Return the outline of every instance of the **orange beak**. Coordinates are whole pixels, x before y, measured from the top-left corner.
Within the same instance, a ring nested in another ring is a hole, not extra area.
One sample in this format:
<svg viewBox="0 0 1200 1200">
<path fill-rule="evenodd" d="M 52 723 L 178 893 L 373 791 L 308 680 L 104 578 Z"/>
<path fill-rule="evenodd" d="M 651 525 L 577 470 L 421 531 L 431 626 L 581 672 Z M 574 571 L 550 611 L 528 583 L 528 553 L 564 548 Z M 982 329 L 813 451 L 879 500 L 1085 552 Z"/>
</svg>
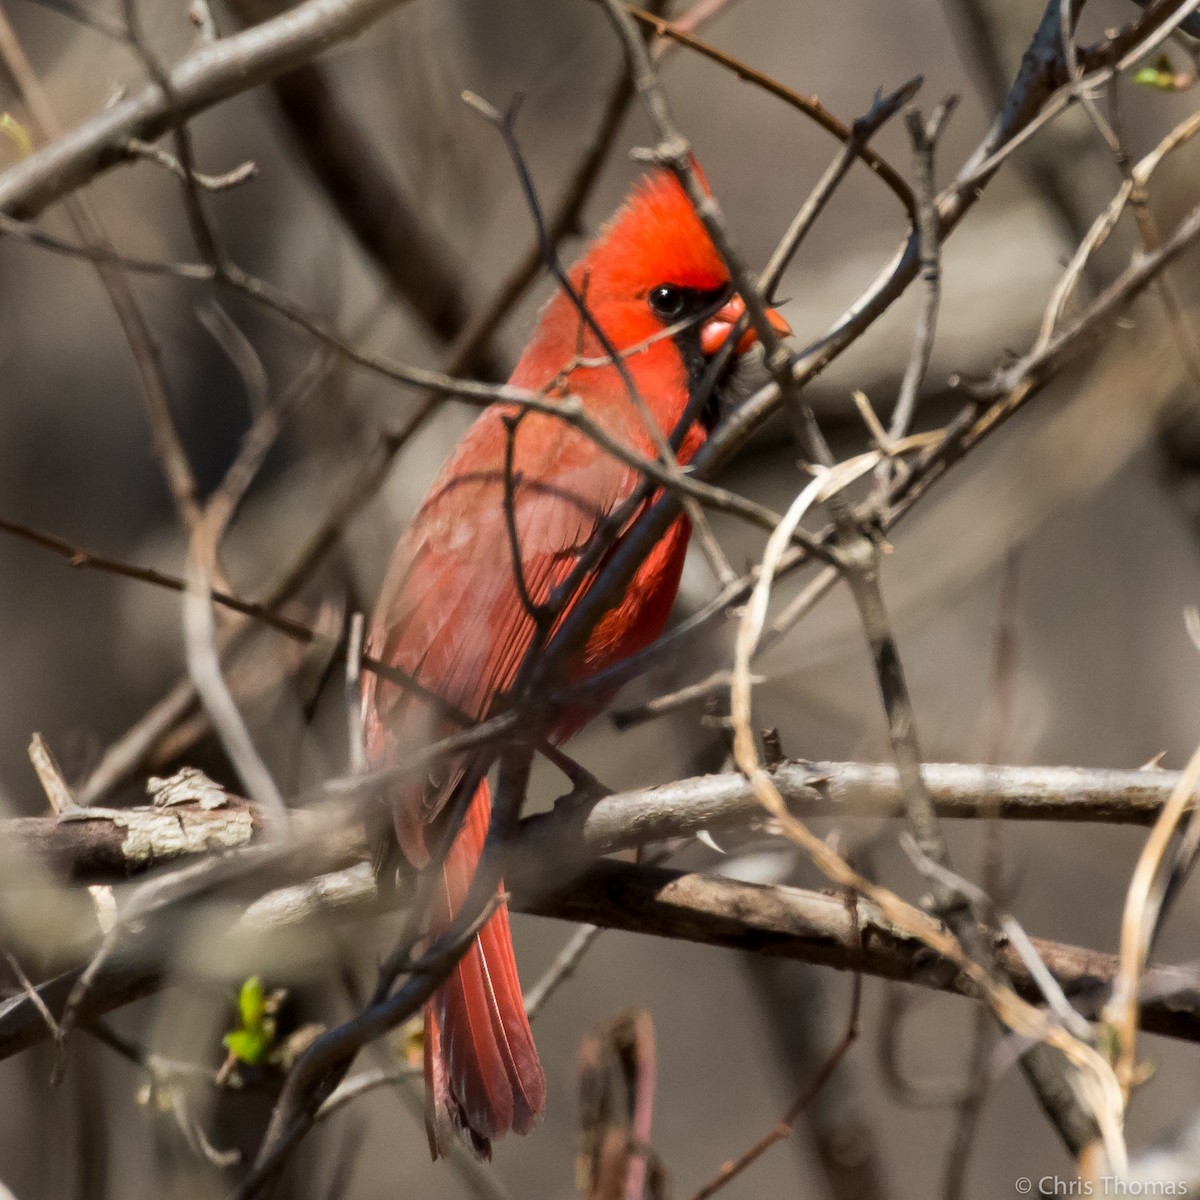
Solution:
<svg viewBox="0 0 1200 1200">
<path fill-rule="evenodd" d="M 702 352 L 707 358 L 715 355 L 727 341 L 735 325 L 745 313 L 745 304 L 741 297 L 736 295 L 702 326 L 700 332 L 700 343 Z M 779 336 L 786 337 L 792 335 L 792 329 L 784 318 L 773 308 L 768 308 L 766 315 L 771 326 Z M 759 339 L 752 325 L 740 336 L 734 351 L 736 355 L 741 355 L 751 348 Z"/>
</svg>

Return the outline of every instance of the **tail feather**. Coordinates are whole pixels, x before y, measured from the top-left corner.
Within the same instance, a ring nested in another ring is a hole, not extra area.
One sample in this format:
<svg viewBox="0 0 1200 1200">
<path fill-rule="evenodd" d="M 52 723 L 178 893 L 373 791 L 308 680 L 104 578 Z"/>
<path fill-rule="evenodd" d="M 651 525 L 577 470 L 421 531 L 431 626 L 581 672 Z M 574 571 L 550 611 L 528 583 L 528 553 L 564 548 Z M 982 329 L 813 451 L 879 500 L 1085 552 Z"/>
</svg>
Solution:
<svg viewBox="0 0 1200 1200">
<path fill-rule="evenodd" d="M 486 1157 L 492 1140 L 510 1131 L 528 1133 L 544 1107 L 545 1080 L 526 1017 L 513 951 L 506 908 L 500 907 L 482 928 L 471 947 L 426 1007 L 425 1058 L 430 1146 L 435 1159 L 440 1154 L 439 1133 L 448 1122 L 469 1136 L 477 1152 Z M 490 795 L 485 782 L 478 790 L 443 869 L 443 888 L 433 930 L 446 926 L 463 903 L 483 847 L 490 816 Z"/>
<path fill-rule="evenodd" d="M 477 940 L 485 976 L 491 987 L 492 1013 L 498 1039 L 504 1049 L 513 1095 L 512 1130 L 519 1134 L 529 1133 L 544 1107 L 545 1093 L 544 1076 L 525 1012 L 523 992 L 517 972 L 506 908 L 501 908 L 481 931 Z"/>
</svg>

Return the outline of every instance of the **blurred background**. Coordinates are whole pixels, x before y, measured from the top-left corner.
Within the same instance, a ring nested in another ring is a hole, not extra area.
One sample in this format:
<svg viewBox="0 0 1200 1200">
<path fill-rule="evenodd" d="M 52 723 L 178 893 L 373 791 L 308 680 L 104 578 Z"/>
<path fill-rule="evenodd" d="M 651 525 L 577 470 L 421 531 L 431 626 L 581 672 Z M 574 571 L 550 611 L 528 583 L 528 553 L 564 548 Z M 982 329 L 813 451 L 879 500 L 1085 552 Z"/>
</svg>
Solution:
<svg viewBox="0 0 1200 1200">
<path fill-rule="evenodd" d="M 1178 768 L 1199 739 L 1200 663 L 1182 615 L 1200 596 L 1200 437 L 1196 391 L 1149 295 L 1080 364 L 961 468 L 896 531 L 884 581 L 929 760 L 1136 767 L 1155 757 Z M 465 318 L 480 311 L 531 244 L 531 221 L 499 137 L 458 99 L 465 87 L 502 106 L 522 93 L 518 131 L 543 202 L 552 210 L 599 123 L 622 67 L 615 39 L 595 4 L 415 0 L 320 60 L 320 80 L 436 247 L 458 297 L 432 329 L 348 228 L 291 127 L 313 95 L 259 88 L 193 120 L 199 169 L 216 174 L 253 160 L 256 178 L 204 201 L 226 252 L 358 342 L 407 362 L 438 365 Z M 549 1005 L 534 1029 L 549 1074 L 549 1115 L 533 1136 L 497 1145 L 494 1173 L 513 1198 L 576 1196 L 576 1051 L 587 1030 L 633 1006 L 651 1013 L 658 1043 L 654 1145 L 683 1197 L 766 1132 L 837 1041 L 849 1011 L 850 979 L 829 972 L 608 932 Z M 7 239 L 0 248 L 0 514 L 101 553 L 178 573 L 186 549 L 154 452 L 130 352 L 92 267 Z M 140 803 L 146 777 L 185 760 L 236 786 L 216 747 L 185 720 L 123 780 L 109 773 L 106 750 L 177 684 L 184 666 L 178 597 L 137 583 L 69 568 L 42 549 L 0 537 L 0 803 L 17 815 L 47 808 L 25 750 L 38 730 L 87 799 Z M 940 1193 L 977 1016 L 966 1002 L 866 980 L 862 1037 L 794 1134 L 725 1190 L 726 1197 L 925 1196 Z M 703 36 L 851 121 L 875 95 L 921 73 L 925 111 L 951 92 L 963 98 L 937 151 L 943 185 L 979 141 L 1041 12 L 1030 0 L 960 2 L 739 0 Z M 978 378 L 1030 343 L 1065 258 L 1122 181 L 1111 154 L 1077 111 L 1044 132 L 1003 171 L 944 249 L 944 302 L 918 425 L 936 426 L 956 405 L 949 377 Z M 0 1062 L 0 1177 L 18 1198 L 223 1195 L 231 1177 L 180 1138 L 170 1116 L 138 1101 L 143 1072 L 95 1042 L 76 1036 L 65 1083 L 52 1088 L 47 1048 Z M 242 596 L 265 592 L 414 402 L 411 393 L 335 363 L 269 459 L 225 545 L 224 568 Z M 671 100 L 747 258 L 761 264 L 838 146 L 808 120 L 717 66 L 680 51 L 663 68 Z M 242 298 L 201 283 L 132 278 L 160 351 L 175 416 L 203 493 L 222 479 L 255 410 L 215 304 L 255 351 L 273 398 L 311 361 L 313 342 Z M 765 661 L 755 721 L 778 726 L 786 754 L 812 759 L 885 760 L 888 745 L 866 651 L 847 597 L 835 591 Z M 997 833 L 1009 905 L 1030 933 L 1111 951 L 1141 830 L 1007 824 Z M 429 1161 L 419 1111 L 389 1088 L 350 1105 L 311 1137 L 284 1186 L 289 1197 L 495 1196 L 468 1173 Z M 902 210 L 881 182 L 857 165 L 782 281 L 783 310 L 803 345 L 818 338 L 881 269 L 907 230 Z M 319 688 L 327 664 L 263 633 L 233 675 L 256 742 L 289 793 L 345 768 L 340 695 Z M 288 611 L 336 633 L 348 613 L 370 607 L 395 536 L 472 412 L 449 403 L 399 457 Z M 145 78 L 137 55 L 54 5 L 12 0 L 3 7 L 66 128 Z M 1017 1176 L 1071 1175 L 1071 1164 L 1011 1068 L 985 1094 L 962 1195 L 1011 1197 Z M 600 719 L 572 751 L 614 789 L 717 768 L 722 748 L 697 707 L 620 733 Z M 882 414 L 893 404 L 911 342 L 915 291 L 810 387 L 808 395 L 842 453 L 866 444 L 850 390 L 861 387 Z M 115 244 L 134 257 L 195 261 L 177 179 L 143 162 L 109 172 L 87 191 Z M 232 988 L 183 975 L 174 987 L 123 1012 L 113 1025 L 159 1053 L 219 1066 Z M 389 929 L 372 927 L 266 982 L 291 989 L 286 1020 L 331 1022 L 350 1012 L 340 972 L 368 980 Z M 1200 1049 L 1145 1040 L 1155 1078 L 1132 1108 L 1131 1145 L 1147 1146 L 1200 1107 Z M 770 427 L 720 482 L 784 509 L 800 484 L 789 434 Z M 1196 105 L 1196 94 L 1121 85 L 1121 120 L 1136 159 Z M 632 105 L 564 256 L 610 214 L 640 170 L 626 155 L 648 135 Z M 202 1088 L 192 1100 L 214 1147 L 253 1149 L 269 1106 L 250 1090 L 214 1104 Z M 790 853 L 754 845 L 720 857 L 698 846 L 680 860 L 749 878 L 822 886 Z M 1187 147 L 1154 177 L 1153 208 L 1164 231 L 1196 203 L 1200 150 Z M 470 369 L 503 378 L 550 287 L 541 277 Z M 891 824 L 841 830 L 884 881 L 917 894 Z M 167 62 L 191 50 L 198 36 L 181 2 L 141 6 L 147 37 Z M 522 978 L 531 985 L 572 932 L 564 924 L 514 917 Z M 692 680 L 728 660 L 722 636 L 625 691 L 620 705 Z M 1166 961 L 1196 960 L 1196 889 L 1180 903 L 1156 953 Z M 957 869 L 978 879 L 988 833 L 978 826 L 950 829 Z M 1122 224 L 1087 282 L 1094 290 L 1126 263 L 1137 236 Z M 1089 3 L 1082 41 L 1136 14 L 1129 3 Z M 714 522 L 736 567 L 762 552 L 743 525 Z M 686 575 L 679 616 L 707 600 L 714 583 L 698 557 Z M 908 177 L 912 158 L 900 121 L 873 142 Z M 1195 335 L 1196 254 L 1172 272 Z M 274 10 L 254 2 L 213 9 L 222 33 Z M 28 120 L 11 80 L 2 80 L 0 108 Z M 57 207 L 44 223 L 65 237 L 72 231 Z M 1013 647 L 997 679 L 998 629 Z M 1184 50 L 1170 45 L 1177 70 L 1193 69 Z"/>
</svg>

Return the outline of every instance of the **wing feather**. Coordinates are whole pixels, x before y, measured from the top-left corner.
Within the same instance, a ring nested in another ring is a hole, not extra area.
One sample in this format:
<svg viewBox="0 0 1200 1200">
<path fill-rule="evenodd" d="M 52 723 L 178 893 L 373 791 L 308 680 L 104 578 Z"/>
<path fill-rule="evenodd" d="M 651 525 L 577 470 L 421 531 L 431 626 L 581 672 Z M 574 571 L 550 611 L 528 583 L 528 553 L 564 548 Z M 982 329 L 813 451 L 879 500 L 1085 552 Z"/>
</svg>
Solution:
<svg viewBox="0 0 1200 1200">
<path fill-rule="evenodd" d="M 413 676 L 419 683 L 474 719 L 485 717 L 496 697 L 512 685 L 536 633 L 536 622 L 521 601 L 505 507 L 510 495 L 525 584 L 535 604 L 545 603 L 569 575 L 605 517 L 634 491 L 637 475 L 560 420 L 538 414 L 528 416 L 516 427 L 511 485 L 506 487 L 504 410 L 485 411 L 447 463 L 397 549 L 367 640 L 367 653 Z M 370 676 L 363 681 L 368 757 L 371 762 L 399 761 L 401 755 L 455 729 L 431 705 L 396 683 Z M 423 825 L 435 816 L 457 777 L 453 768 L 424 790 L 409 789 L 394 798 L 396 830 L 405 854 L 419 866 L 427 859 Z"/>
</svg>

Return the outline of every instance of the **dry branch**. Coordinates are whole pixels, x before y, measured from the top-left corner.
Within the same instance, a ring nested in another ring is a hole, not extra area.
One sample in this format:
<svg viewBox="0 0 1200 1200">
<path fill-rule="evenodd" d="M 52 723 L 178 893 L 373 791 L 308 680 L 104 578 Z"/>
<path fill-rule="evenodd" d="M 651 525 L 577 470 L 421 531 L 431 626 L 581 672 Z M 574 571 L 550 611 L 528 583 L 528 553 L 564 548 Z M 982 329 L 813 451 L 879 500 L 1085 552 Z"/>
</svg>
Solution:
<svg viewBox="0 0 1200 1200">
<path fill-rule="evenodd" d="M 917 940 L 901 934 L 864 901 L 853 915 L 841 897 L 793 888 L 755 885 L 695 874 L 605 862 L 592 865 L 567 885 L 549 892 L 513 879 L 512 907 L 521 912 L 803 961 L 960 994 L 974 994 L 953 965 L 935 957 Z M 336 895 L 338 916 L 349 917 L 377 911 L 377 896 L 366 866 L 328 877 L 320 894 L 310 887 L 306 901 L 293 889 L 282 889 L 252 906 L 232 933 L 257 936 L 286 927 L 293 944 L 296 930 L 330 914 L 325 896 Z M 171 939 L 151 931 L 113 956 L 94 980 L 78 1018 L 83 1023 L 156 991 L 167 981 L 162 959 Z M 1148 1032 L 1200 1042 L 1200 971 L 1153 964 L 1142 974 L 1141 1028 Z M 1067 995 L 1093 1008 L 1103 1000 L 1118 969 L 1116 956 L 1034 938 L 1037 951 Z M 51 1033 L 32 999 L 22 993 L 0 1003 L 0 1060 L 47 1039 Z M 1003 946 L 998 954 L 1018 993 L 1032 1000 L 1040 999 L 1038 988 L 1020 956 Z M 39 997 L 57 1020 L 79 972 L 69 972 L 37 987 Z M 243 964 L 235 954 L 236 936 L 223 942 L 222 967 L 234 975 Z"/>
<path fill-rule="evenodd" d="M 753 885 L 720 878 L 608 862 L 596 864 L 564 890 L 537 898 L 515 887 L 513 905 L 519 911 L 806 961 L 960 994 L 976 994 L 952 965 L 930 954 L 918 940 L 900 934 L 863 900 L 858 904 L 857 925 L 842 897 L 790 888 Z M 1149 968 L 1143 975 L 1142 1028 L 1148 1032 L 1200 1041 L 1200 972 L 1162 965 Z M 1116 956 L 1033 938 L 1040 955 L 1068 997 L 1102 999 L 1118 968 Z M 997 954 L 1017 993 L 1034 1003 L 1042 997 L 1020 956 L 1003 946 Z"/>
<path fill-rule="evenodd" d="M 465 328 L 469 315 L 469 283 L 452 248 L 401 186 L 339 90 L 337 79 L 324 67 L 310 61 L 280 76 L 272 84 L 282 115 L 301 154 L 344 224 L 392 287 L 431 332 L 443 342 L 450 343 Z M 275 0 L 230 0 L 229 6 L 240 23 L 248 28 L 278 15 L 285 6 Z M 487 344 L 467 364 L 471 372 L 498 379 L 506 373 Z"/>
<path fill-rule="evenodd" d="M 251 845 L 263 826 L 253 808 L 240 797 L 225 794 L 220 807 L 203 808 L 195 804 L 117 809 L 89 808 L 63 820 L 53 816 L 17 818 L 0 823 L 0 838 L 39 857 L 67 879 L 96 882 L 125 878 L 151 868 L 203 854 Z M 973 819 L 992 814 L 1007 820 L 1152 825 L 1181 778 L 1177 771 L 1062 767 L 1027 767 L 930 763 L 922 768 L 937 816 L 946 819 Z M 764 813 L 745 778 L 737 772 L 696 777 L 604 797 L 587 806 L 525 817 L 515 843 L 516 852 L 527 856 L 598 855 L 707 831 L 729 832 L 762 824 Z M 896 772 L 891 764 L 784 762 L 771 775 L 795 815 L 804 818 L 902 818 L 906 812 Z M 332 812 L 294 810 L 299 836 L 323 842 L 326 869 L 365 854 L 363 838 L 340 808 Z"/>
<path fill-rule="evenodd" d="M 131 159 L 126 143 L 132 138 L 151 143 L 179 122 L 269 80 L 313 58 L 330 47 L 356 35 L 404 0 L 308 0 L 294 9 L 242 33 L 201 46 L 181 60 L 169 73 L 176 104 L 172 106 L 159 86 L 152 84 L 100 113 L 0 175 L 0 211 L 26 220 L 108 169 Z"/>
<path fill-rule="evenodd" d="M 151 328 L 124 271 L 106 257 L 115 254 L 115 248 L 95 206 L 85 194 L 66 195 L 63 203 L 70 223 L 80 243 L 98 254 L 93 264 L 128 343 L 142 390 L 143 401 L 163 475 L 183 529 L 190 530 L 198 518 L 197 483 L 173 415 L 169 385 Z M 58 118 L 8 19 L 0 13 L 0 55 L 30 115 L 40 141 L 55 145 L 63 140 Z"/>
</svg>

